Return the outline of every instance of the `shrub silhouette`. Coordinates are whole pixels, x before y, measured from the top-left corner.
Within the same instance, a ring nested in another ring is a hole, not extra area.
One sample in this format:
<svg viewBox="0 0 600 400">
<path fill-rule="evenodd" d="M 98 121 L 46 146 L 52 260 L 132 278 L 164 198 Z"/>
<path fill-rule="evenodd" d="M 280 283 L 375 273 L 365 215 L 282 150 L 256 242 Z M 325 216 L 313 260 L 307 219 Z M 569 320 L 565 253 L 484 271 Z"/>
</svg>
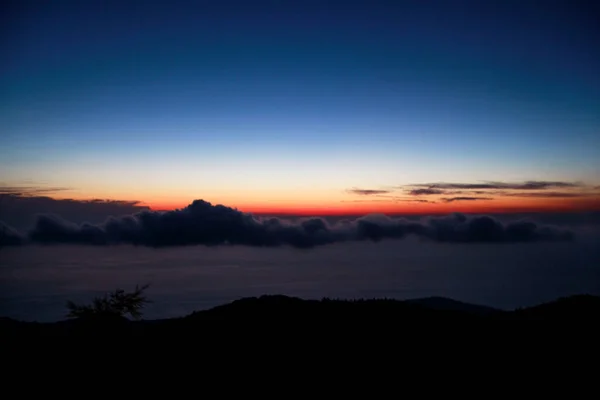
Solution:
<svg viewBox="0 0 600 400">
<path fill-rule="evenodd" d="M 134 319 L 139 320 L 142 316 L 142 310 L 146 304 L 150 302 L 143 293 L 149 286 L 148 284 L 140 287 L 137 284 L 134 291 L 130 293 L 126 293 L 123 289 L 118 289 L 101 297 L 95 297 L 90 305 L 81 305 L 77 304 L 72 301 L 68 301 L 66 305 L 69 311 L 67 318 L 80 318 L 99 317 L 103 316 L 110 317 L 124 317 L 128 314 Z"/>
</svg>

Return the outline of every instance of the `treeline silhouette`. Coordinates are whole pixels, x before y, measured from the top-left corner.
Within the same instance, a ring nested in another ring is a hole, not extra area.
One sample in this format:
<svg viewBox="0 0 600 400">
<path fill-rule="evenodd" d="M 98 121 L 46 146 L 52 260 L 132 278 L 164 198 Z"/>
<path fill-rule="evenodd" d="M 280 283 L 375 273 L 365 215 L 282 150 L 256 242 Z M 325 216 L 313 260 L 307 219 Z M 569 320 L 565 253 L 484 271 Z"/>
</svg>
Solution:
<svg viewBox="0 0 600 400">
<path fill-rule="evenodd" d="M 120 289 L 105 297 L 94 299 L 90 305 L 67 304 L 70 319 L 52 323 L 25 322 L 7 318 L 0 319 L 0 330 L 4 336 L 20 337 L 31 335 L 37 338 L 74 338 L 92 335 L 108 335 L 163 338 L 170 337 L 201 337 L 211 335 L 218 336 L 224 332 L 236 332 L 238 339 L 247 335 L 273 336 L 273 334 L 315 336 L 323 335 L 364 336 L 376 336 L 382 339 L 436 332 L 440 338 L 460 333 L 497 333 L 500 329 L 507 337 L 513 334 L 521 334 L 532 329 L 546 329 L 546 336 L 556 329 L 565 330 L 582 329 L 589 332 L 596 329 L 600 310 L 600 297 L 589 295 L 580 295 L 563 298 L 537 306 L 508 311 L 464 303 L 447 298 L 435 297 L 413 300 L 373 299 L 344 300 L 338 299 L 307 300 L 280 295 L 269 295 L 241 299 L 207 310 L 197 311 L 183 317 L 153 320 L 141 320 L 143 306 L 149 302 L 143 292 L 149 286 L 141 286 L 129 294 Z M 127 313 L 135 318 L 128 320 Z"/>
<path fill-rule="evenodd" d="M 532 373 L 544 375 L 541 371 L 556 374 L 563 380 L 572 375 L 584 380 L 593 371 L 582 367 L 581 358 L 594 359 L 598 353 L 600 297 L 582 295 L 564 298 L 537 306 L 511 311 L 504 311 L 459 302 L 444 298 L 431 298 L 403 301 L 387 299 L 339 300 L 335 299 L 307 300 L 279 295 L 246 298 L 177 318 L 150 320 L 127 318 L 131 309 L 139 316 L 146 296 L 138 291 L 134 298 L 118 290 L 102 298 L 94 312 L 94 301 L 88 305 L 75 305 L 68 310 L 72 318 L 52 323 L 24 322 L 0 317 L 0 339 L 4 345 L 5 365 L 20 366 L 15 371 L 29 371 L 34 368 L 44 376 L 53 371 L 77 370 L 84 374 L 102 367 L 102 373 L 91 378 L 117 382 L 144 373 L 161 380 L 179 369 L 179 380 L 188 373 L 204 375 L 207 371 L 218 380 L 226 376 L 230 385 L 237 389 L 236 379 L 256 376 L 257 385 L 270 377 L 284 376 L 307 385 L 320 386 L 311 377 L 320 374 L 327 377 L 340 376 L 335 384 L 347 388 L 374 377 L 390 382 L 407 381 L 407 371 L 436 390 L 443 390 L 445 386 L 435 387 L 436 379 L 448 380 L 451 375 L 455 381 L 490 379 L 503 386 L 521 376 L 528 382 Z M 73 309 L 86 311 L 81 314 L 72 313 Z"/>
</svg>

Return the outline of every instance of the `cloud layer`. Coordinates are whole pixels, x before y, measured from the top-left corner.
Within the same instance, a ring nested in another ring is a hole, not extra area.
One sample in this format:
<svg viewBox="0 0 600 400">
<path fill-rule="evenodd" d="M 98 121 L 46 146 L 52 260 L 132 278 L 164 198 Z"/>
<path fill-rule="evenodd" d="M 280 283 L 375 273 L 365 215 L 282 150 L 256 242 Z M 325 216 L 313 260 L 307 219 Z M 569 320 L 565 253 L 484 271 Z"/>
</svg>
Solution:
<svg viewBox="0 0 600 400">
<path fill-rule="evenodd" d="M 0 187 L 0 220 L 19 230 L 23 230 L 32 226 L 35 221 L 36 214 L 53 214 L 60 215 L 71 222 L 80 223 L 87 221 L 94 223 L 100 223 L 106 220 L 110 215 L 122 215 L 131 214 L 150 209 L 136 201 L 107 200 L 97 199 L 91 200 L 55 199 L 48 197 L 28 194 L 24 195 L 7 192 L 6 188 Z"/>
<path fill-rule="evenodd" d="M 348 193 L 353 194 L 365 196 L 386 194 L 391 192 L 390 190 L 378 189 L 367 189 L 353 188 L 347 190 Z"/>
<path fill-rule="evenodd" d="M 446 203 L 453 202 L 492 200 L 504 197 L 512 198 L 565 199 L 585 198 L 590 199 L 600 199 L 599 186 L 592 186 L 579 182 L 547 181 L 502 182 L 494 181 L 484 181 L 476 183 L 420 183 L 396 187 L 395 190 L 383 189 L 350 189 L 346 191 L 350 194 L 375 197 L 381 197 L 385 194 L 396 202 L 406 202 L 411 200 L 400 198 L 400 191 L 404 196 L 427 198 L 423 203 L 435 203 L 435 200 Z"/>
<path fill-rule="evenodd" d="M 0 183 L 0 194 L 5 194 L 19 196 L 38 196 L 42 194 L 49 193 L 53 193 L 63 191 L 67 191 L 71 189 L 64 187 L 52 187 L 30 186 L 8 186 Z"/>
<path fill-rule="evenodd" d="M 257 246 L 276 246 L 287 245 L 299 248 L 306 248 L 333 243 L 357 240 L 368 240 L 399 239 L 411 235 L 438 242 L 477 243 L 502 243 L 569 240 L 573 238 L 572 232 L 549 226 L 541 226 L 531 220 L 522 220 L 503 223 L 491 216 L 467 216 L 459 213 L 441 217 L 430 217 L 417 221 L 400 218 L 392 218 L 382 215 L 369 215 L 353 220 L 345 220 L 332 224 L 321 218 L 310 218 L 294 221 L 277 218 L 259 218 L 222 205 L 214 205 L 202 200 L 196 200 L 185 208 L 166 212 L 146 211 L 120 217 L 112 217 L 101 224 L 74 224 L 55 215 L 39 215 L 33 230 L 23 237 L 5 224 L 0 225 L 0 245 L 16 245 L 28 242 L 50 244 L 65 243 L 95 245 L 128 244 L 156 247 L 192 245 L 222 245 L 227 244 Z"/>
<path fill-rule="evenodd" d="M 542 190 L 556 188 L 575 188 L 583 186 L 581 183 L 554 181 L 528 181 L 520 183 L 510 183 L 493 181 L 489 181 L 484 183 L 432 183 L 412 185 L 413 186 L 430 188 L 431 189 L 466 189 L 470 190 L 481 189 L 502 189 L 525 190 Z"/>
<path fill-rule="evenodd" d="M 472 201 L 489 200 L 493 200 L 493 198 L 487 197 L 466 197 L 462 196 L 464 197 L 459 197 L 441 198 L 442 201 L 447 203 L 451 202 L 460 201 Z"/>
<path fill-rule="evenodd" d="M 546 181 L 528 181 L 517 183 L 512 183 L 491 181 L 487 181 L 482 183 L 429 183 L 409 185 L 402 187 L 408 195 L 415 196 L 450 195 L 454 197 L 441 198 L 443 202 L 462 201 L 487 200 L 492 200 L 497 197 L 548 198 L 576 198 L 594 196 L 599 196 L 597 189 L 578 182 Z M 481 195 L 488 195 L 484 197 L 478 197 Z"/>
<path fill-rule="evenodd" d="M 0 247 L 10 245 L 19 245 L 24 242 L 24 238 L 14 229 L 8 225 L 0 221 Z"/>
</svg>

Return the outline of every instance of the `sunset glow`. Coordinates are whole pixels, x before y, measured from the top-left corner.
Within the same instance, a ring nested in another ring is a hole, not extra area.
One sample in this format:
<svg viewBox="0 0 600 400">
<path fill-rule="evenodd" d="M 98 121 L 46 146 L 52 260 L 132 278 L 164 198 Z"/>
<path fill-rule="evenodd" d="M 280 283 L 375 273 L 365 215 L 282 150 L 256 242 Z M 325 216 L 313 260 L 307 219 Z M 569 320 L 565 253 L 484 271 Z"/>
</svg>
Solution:
<svg viewBox="0 0 600 400">
<path fill-rule="evenodd" d="M 147 199 L 138 203 L 157 211 L 183 209 L 195 199 L 202 199 L 213 204 L 220 204 L 235 208 L 247 213 L 270 215 L 310 216 L 345 215 L 362 215 L 372 213 L 380 213 L 390 215 L 409 215 L 446 214 L 454 212 L 469 213 L 553 212 L 600 211 L 600 194 L 593 192 L 582 194 L 582 198 L 572 197 L 556 198 L 552 197 L 540 198 L 509 196 L 480 200 L 457 200 L 449 202 L 443 200 L 442 196 L 431 196 L 407 199 L 405 194 L 401 199 L 384 199 L 359 197 L 348 194 L 342 194 L 330 199 L 287 201 L 271 201 L 268 197 L 262 201 L 258 199 L 251 201 L 238 200 L 234 197 L 225 198 L 206 196 L 199 196 L 195 198 L 170 198 L 166 201 Z M 79 197 L 57 194 L 52 197 L 59 199 L 65 199 L 72 198 L 78 200 L 87 201 L 103 197 Z M 139 196 L 127 196 L 125 200 L 140 198 Z M 579 192 L 570 192 L 575 196 Z M 538 193 L 543 196 L 543 191 Z M 571 194 L 567 192 L 565 196 Z"/>
<path fill-rule="evenodd" d="M 356 10 L 330 21 L 328 16 L 347 12 L 314 3 L 301 12 L 286 4 L 257 6 L 251 17 L 237 7 L 201 6 L 202 12 L 181 13 L 167 5 L 135 8 L 141 31 L 129 23 L 116 7 L 92 19 L 94 6 L 81 5 L 51 10 L 22 7 L 17 2 L 11 12 L 32 17 L 16 19 L 11 31 L 11 61 L 0 74 L 2 134 L 0 138 L 0 192 L 7 195 L 48 196 L 56 199 L 133 201 L 158 211 L 184 208 L 197 198 L 254 213 L 295 215 L 493 213 L 497 212 L 598 210 L 600 195 L 600 130 L 597 70 L 589 61 L 597 48 L 579 27 L 547 15 L 554 22 L 537 27 L 550 38 L 556 37 L 549 27 L 566 32 L 567 42 L 530 34 L 530 24 L 505 22 L 514 29 L 489 31 L 486 21 L 513 20 L 512 10 L 479 9 L 477 19 L 444 4 L 441 13 L 450 15 L 447 27 L 430 24 L 430 9 L 416 1 L 407 13 L 389 3 L 368 5 L 369 18 Z M 323 32 L 307 30 L 289 20 L 310 21 L 313 15 L 323 16 Z M 526 182 L 557 183 L 538 188 L 517 186 Z M 447 186 L 427 193 L 428 184 Z M 477 40 L 465 40 L 478 31 Z M 163 19 L 171 11 L 178 17 Z"/>
<path fill-rule="evenodd" d="M 14 320 L 15 338 L 23 337 L 29 326 L 37 339 L 46 331 L 55 339 L 71 335 L 120 337 L 129 345 L 157 328 L 156 343 L 170 337 L 156 318 L 168 318 L 176 339 L 187 336 L 203 349 L 219 325 L 235 328 L 242 347 L 251 344 L 235 327 L 247 326 L 253 338 L 264 324 L 278 326 L 263 330 L 273 344 L 316 322 L 313 338 L 337 340 L 358 327 L 392 340 L 401 351 L 407 342 L 423 357 L 425 349 L 456 344 L 447 338 L 463 336 L 483 355 L 492 335 L 525 332 L 529 316 L 546 328 L 586 329 L 600 303 L 600 284 L 600 0 L 2 0 L 0 93 L 0 330 L 14 318 L 35 321 L 31 326 Z M 416 326 L 441 339 L 421 346 L 400 339 Z M 143 317 L 132 306 L 142 296 L 138 287 L 150 282 L 151 299 Z M 540 348 L 540 335 L 507 335 Z M 581 307 L 581 320 L 572 318 L 561 303 Z M 455 335 L 462 323 L 468 332 L 477 334 Z M 556 309 L 556 321 L 541 321 Z M 38 324 L 74 318 L 73 323 Z M 347 307 L 331 299 L 351 299 Z M 387 333 L 395 323 L 400 336 Z M 189 313 L 221 305 L 208 313 Z M 516 313 L 495 312 L 518 306 Z"/>
</svg>

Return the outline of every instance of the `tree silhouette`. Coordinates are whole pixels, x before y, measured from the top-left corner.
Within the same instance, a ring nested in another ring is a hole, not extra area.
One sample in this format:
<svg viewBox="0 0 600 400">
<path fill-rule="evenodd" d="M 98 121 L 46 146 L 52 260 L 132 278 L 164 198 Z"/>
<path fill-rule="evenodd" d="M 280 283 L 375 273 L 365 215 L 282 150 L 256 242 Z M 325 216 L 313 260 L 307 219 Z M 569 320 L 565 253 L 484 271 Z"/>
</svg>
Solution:
<svg viewBox="0 0 600 400">
<path fill-rule="evenodd" d="M 115 316 L 124 317 L 128 314 L 134 319 L 139 320 L 142 316 L 144 306 L 150 302 L 143 293 L 149 286 L 148 284 L 140 287 L 137 284 L 134 291 L 130 293 L 126 293 L 123 289 L 118 289 L 101 297 L 95 297 L 90 305 L 81 305 L 77 304 L 72 301 L 67 301 L 67 307 L 69 311 L 67 318 L 77 318 L 107 316 L 113 317 Z"/>
</svg>

